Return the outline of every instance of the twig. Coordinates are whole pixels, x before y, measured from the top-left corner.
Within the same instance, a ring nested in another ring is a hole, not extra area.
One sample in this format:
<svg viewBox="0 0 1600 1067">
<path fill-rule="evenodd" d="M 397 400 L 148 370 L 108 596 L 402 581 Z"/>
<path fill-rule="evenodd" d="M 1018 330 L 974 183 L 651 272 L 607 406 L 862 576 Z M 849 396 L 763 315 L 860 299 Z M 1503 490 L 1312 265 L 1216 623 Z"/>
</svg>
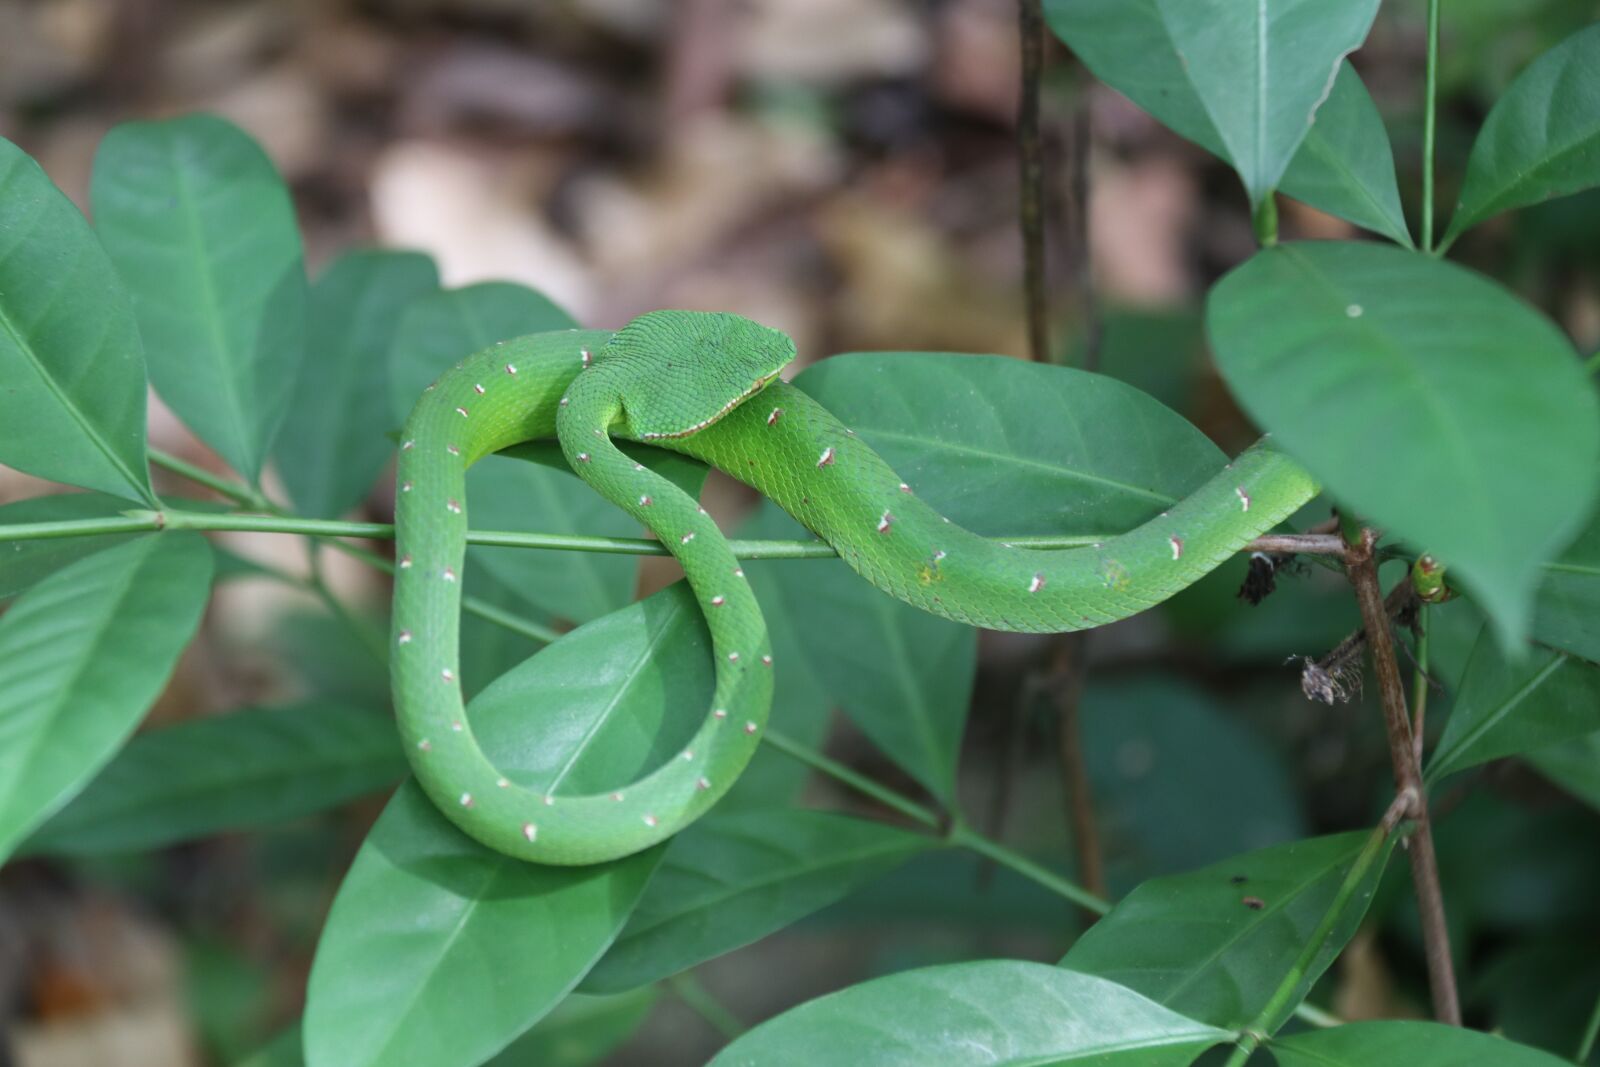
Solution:
<svg viewBox="0 0 1600 1067">
<path fill-rule="evenodd" d="M 1430 680 L 1428 672 L 1429 662 L 1428 603 L 1419 601 L 1415 626 L 1416 644 L 1412 693 L 1412 726 L 1414 758 L 1420 767 L 1425 746 L 1426 708 Z M 1403 578 L 1403 584 L 1409 587 L 1411 583 Z"/>
<path fill-rule="evenodd" d="M 1351 545 L 1346 561 L 1362 614 L 1378 686 L 1398 794 L 1412 793 L 1415 799 L 1410 814 L 1416 825 L 1411 846 L 1408 851 L 1420 916 L 1435 1017 L 1454 1026 L 1462 1023 L 1425 793 L 1413 743 L 1404 690 L 1395 653 L 1384 596 L 1379 584 L 1375 554 L 1376 533 L 1366 528 L 1359 542 Z"/>
<path fill-rule="evenodd" d="M 1364 625 L 1345 638 L 1332 650 L 1320 659 L 1313 661 L 1307 658 L 1302 671 L 1301 684 L 1306 698 L 1331 705 L 1336 701 L 1346 702 L 1362 691 L 1360 658 L 1367 643 L 1367 629 Z M 1384 599 L 1385 615 L 1397 624 L 1405 624 L 1418 603 L 1412 582 L 1407 578 L 1396 585 Z"/>
<path fill-rule="evenodd" d="M 1091 227 L 1089 196 L 1089 164 L 1093 141 L 1091 83 L 1087 68 L 1079 64 L 1079 86 L 1073 118 L 1071 141 L 1070 184 L 1072 207 L 1070 238 L 1070 267 L 1078 314 L 1082 322 L 1084 348 L 1081 368 L 1093 372 L 1099 372 L 1103 335 L 1103 327 L 1098 298 L 1094 287 L 1090 249 Z"/>
<path fill-rule="evenodd" d="M 1082 740 L 1080 712 L 1086 665 L 1087 630 L 1059 635 L 1056 640 L 1052 689 L 1058 714 L 1058 738 L 1060 762 L 1066 793 L 1067 811 L 1075 852 L 1077 879 L 1090 891 L 1102 897 L 1107 894 L 1102 855 L 1094 809 L 1092 790 Z"/>
<path fill-rule="evenodd" d="M 1044 55 L 1044 41 L 1041 0 L 1018 0 L 1021 56 L 1021 75 L 1018 116 L 1019 182 L 1019 219 L 1024 255 L 1024 290 L 1030 357 L 1034 362 L 1049 362 L 1048 302 L 1046 297 L 1042 149 L 1040 129 L 1040 78 Z"/>
</svg>

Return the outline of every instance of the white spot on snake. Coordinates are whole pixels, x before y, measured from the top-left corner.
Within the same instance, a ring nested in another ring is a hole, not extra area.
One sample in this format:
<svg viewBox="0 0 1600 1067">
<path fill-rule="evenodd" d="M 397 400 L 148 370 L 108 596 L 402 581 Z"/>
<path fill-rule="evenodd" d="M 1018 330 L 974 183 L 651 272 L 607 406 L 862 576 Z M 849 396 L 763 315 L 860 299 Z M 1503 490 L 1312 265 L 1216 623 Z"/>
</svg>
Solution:
<svg viewBox="0 0 1600 1067">
<path fill-rule="evenodd" d="M 680 544 L 687 544 L 696 536 L 694 532 L 690 532 L 683 535 L 680 540 Z"/>
<path fill-rule="evenodd" d="M 410 569 L 412 566 L 412 556 L 409 554 L 405 554 L 400 560 L 398 565 L 400 569 Z"/>
<path fill-rule="evenodd" d="M 577 459 L 581 462 L 587 463 L 591 461 L 590 453 L 582 452 L 577 455 Z"/>
<path fill-rule="evenodd" d="M 409 451 L 414 447 L 415 443 L 414 439 L 404 441 L 401 446 L 401 451 Z"/>
<path fill-rule="evenodd" d="M 682 759 L 687 762 L 692 761 L 694 757 L 694 753 L 692 749 L 685 749 L 681 755 Z"/>
<path fill-rule="evenodd" d="M 509 788 L 510 784 L 509 780 L 503 776 L 497 779 L 496 784 L 498 788 Z"/>
<path fill-rule="evenodd" d="M 476 393 L 480 395 L 484 395 L 486 391 L 484 387 L 480 384 L 475 383 L 473 387 Z"/>
<path fill-rule="evenodd" d="M 770 667 L 773 661 L 772 656 L 770 654 L 762 656 L 762 661 L 764 665 Z"/>
<path fill-rule="evenodd" d="M 648 495 L 641 495 L 639 498 L 639 506 L 651 506 L 652 502 L 652 498 Z"/>
<path fill-rule="evenodd" d="M 943 559 L 947 557 L 947 552 L 941 549 L 935 552 L 932 558 L 935 565 L 939 564 Z"/>
<path fill-rule="evenodd" d="M 1351 318 L 1359 318 L 1363 313 L 1363 308 L 1358 304 L 1349 304 L 1346 309 L 1347 316 Z"/>
<path fill-rule="evenodd" d="M 1043 575 L 1039 573 L 1035 573 L 1032 577 L 1028 589 L 1029 593 L 1036 593 L 1042 589 L 1046 584 Z"/>
<path fill-rule="evenodd" d="M 406 481 L 401 484 L 400 491 L 403 493 L 409 493 L 413 488 L 413 483 L 410 481 Z"/>
<path fill-rule="evenodd" d="M 910 494 L 912 490 L 909 484 L 903 482 L 899 484 L 899 488 L 902 493 Z"/>
<path fill-rule="evenodd" d="M 454 720 L 451 725 L 452 731 L 459 733 L 464 732 L 464 724 L 459 720 Z"/>
<path fill-rule="evenodd" d="M 742 568 L 736 567 L 733 572 L 735 577 L 744 578 L 745 574 Z"/>
<path fill-rule="evenodd" d="M 586 368 L 592 363 L 592 356 L 589 350 L 584 349 L 580 351 L 581 364 Z"/>
<path fill-rule="evenodd" d="M 639 472 L 643 472 L 646 468 L 642 464 L 636 463 L 634 465 L 634 470 Z"/>
<path fill-rule="evenodd" d="M 454 682 L 455 676 L 452 670 L 448 668 L 441 669 L 441 679 L 447 683 Z"/>
<path fill-rule="evenodd" d="M 642 820 L 647 827 L 655 828 L 658 824 L 658 818 L 653 814 L 646 813 L 642 818 Z"/>
<path fill-rule="evenodd" d="M 459 456 L 460 454 L 459 448 L 454 444 L 447 444 L 447 452 L 453 456 Z"/>
<path fill-rule="evenodd" d="M 526 840 L 531 843 L 535 841 L 537 837 L 537 828 L 532 822 L 522 824 L 522 833 Z"/>
<path fill-rule="evenodd" d="M 618 802 L 622 802 L 624 799 L 624 794 L 621 792 L 614 792 L 610 795 L 612 800 Z"/>
<path fill-rule="evenodd" d="M 714 710 L 713 715 L 715 718 L 720 720 L 727 718 L 727 711 L 721 708 Z"/>
<path fill-rule="evenodd" d="M 698 513 L 702 515 L 710 515 L 707 511 L 702 505 L 697 508 Z"/>
<path fill-rule="evenodd" d="M 1172 548 L 1172 558 L 1175 562 L 1180 559 L 1183 551 L 1183 543 L 1181 539 L 1175 536 L 1169 537 L 1169 543 Z"/>
<path fill-rule="evenodd" d="M 409 644 L 412 640 L 412 634 L 410 630 L 402 630 L 398 635 L 396 644 L 403 645 Z"/>
<path fill-rule="evenodd" d="M 892 522 L 892 517 L 889 511 L 885 511 L 882 515 L 877 525 L 876 529 L 879 534 L 886 534 L 890 530 Z"/>
<path fill-rule="evenodd" d="M 835 449 L 831 446 L 824 449 L 819 458 L 816 465 L 819 469 L 833 464 L 835 456 Z"/>
<path fill-rule="evenodd" d="M 552 795 L 546 795 L 542 798 L 544 806 L 553 806 L 555 800 Z"/>
<path fill-rule="evenodd" d="M 506 374 L 513 376 L 517 374 L 517 368 L 509 363 L 505 365 Z"/>
<path fill-rule="evenodd" d="M 716 596 L 712 597 L 710 602 L 712 606 L 721 606 L 725 603 L 725 599 L 721 594 Z"/>
<path fill-rule="evenodd" d="M 559 406 L 566 407 L 569 403 L 569 397 L 563 395 L 559 402 Z"/>
<path fill-rule="evenodd" d="M 854 437 L 857 435 L 853 429 L 846 428 L 844 432 L 847 436 Z"/>
<path fill-rule="evenodd" d="M 702 791 L 710 788 L 710 783 L 708 779 L 704 777 L 700 777 L 697 782 L 697 788 Z"/>
<path fill-rule="evenodd" d="M 1235 492 L 1241 502 L 1241 510 L 1245 512 L 1249 511 L 1251 501 L 1249 495 L 1244 491 L 1242 487 L 1236 487 Z"/>
<path fill-rule="evenodd" d="M 457 578 L 456 574 L 452 568 L 447 567 L 442 570 L 442 578 L 447 582 L 455 582 Z"/>
<path fill-rule="evenodd" d="M 431 750 L 431 742 L 426 739 L 420 739 L 417 744 L 417 748 L 421 751 L 427 752 Z"/>
<path fill-rule="evenodd" d="M 758 729 L 757 724 L 753 721 L 747 721 L 744 728 L 746 733 L 752 735 L 756 733 Z"/>
<path fill-rule="evenodd" d="M 766 419 L 766 425 L 770 427 L 776 424 L 783 414 L 783 409 L 774 407 Z"/>
<path fill-rule="evenodd" d="M 463 407 L 459 406 L 455 408 L 456 412 L 464 418 L 469 417 L 469 412 Z"/>
<path fill-rule="evenodd" d="M 456 514 L 461 514 L 462 510 L 461 505 L 454 499 L 448 499 L 446 505 L 447 511 Z"/>
<path fill-rule="evenodd" d="M 601 438 L 605 438 L 605 431 L 599 428 L 595 428 L 592 432 L 596 437 Z"/>
<path fill-rule="evenodd" d="M 470 793 L 463 793 L 458 801 L 462 807 L 469 808 L 473 807 L 473 799 Z"/>
<path fill-rule="evenodd" d="M 737 662 L 740 657 L 739 653 L 735 651 L 728 654 L 728 658 L 729 662 Z"/>
</svg>

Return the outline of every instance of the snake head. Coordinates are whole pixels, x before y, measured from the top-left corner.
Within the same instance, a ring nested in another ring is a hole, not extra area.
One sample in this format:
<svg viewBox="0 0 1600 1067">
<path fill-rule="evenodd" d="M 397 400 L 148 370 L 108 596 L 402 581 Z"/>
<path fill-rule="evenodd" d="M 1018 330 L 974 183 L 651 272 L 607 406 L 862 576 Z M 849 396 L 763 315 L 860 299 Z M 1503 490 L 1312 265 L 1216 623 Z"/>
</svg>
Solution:
<svg viewBox="0 0 1600 1067">
<path fill-rule="evenodd" d="M 737 315 L 673 310 L 652 312 L 631 321 L 611 339 L 599 355 L 598 363 L 620 377 L 619 392 L 630 434 L 640 439 L 684 437 L 706 429 L 770 383 L 795 356 L 795 345 L 787 335 Z"/>
</svg>

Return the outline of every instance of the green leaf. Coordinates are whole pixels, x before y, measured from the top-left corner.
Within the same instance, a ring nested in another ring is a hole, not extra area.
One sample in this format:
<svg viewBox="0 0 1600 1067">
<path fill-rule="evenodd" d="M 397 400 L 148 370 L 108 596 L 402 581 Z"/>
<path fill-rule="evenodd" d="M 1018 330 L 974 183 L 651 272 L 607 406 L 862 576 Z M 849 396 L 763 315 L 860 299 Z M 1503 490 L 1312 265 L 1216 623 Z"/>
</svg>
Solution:
<svg viewBox="0 0 1600 1067">
<path fill-rule="evenodd" d="M 1355 69 L 1346 61 L 1341 67 L 1326 102 L 1317 110 L 1315 122 L 1282 178 L 1280 192 L 1388 238 L 1409 249 L 1414 246 L 1401 206 L 1391 145 L 1380 114 Z"/>
<path fill-rule="evenodd" d="M 547 1017 L 489 1062 L 488 1067 L 584 1067 L 598 1062 L 632 1035 L 650 1014 L 657 996 L 655 989 L 648 987 L 616 996 L 570 995 Z"/>
<path fill-rule="evenodd" d="M 422 392 L 438 375 L 468 355 L 494 343 L 530 333 L 574 328 L 578 324 L 564 311 L 537 291 L 514 283 L 486 282 L 461 288 L 430 293 L 413 300 L 402 315 L 389 354 L 389 394 L 394 427 L 403 424 Z"/>
<path fill-rule="evenodd" d="M 1498 1067 L 1569 1067 L 1568 1062 L 1546 1053 L 1487 1034 L 1431 1022 L 1380 1021 L 1348 1024 L 1269 1040 L 1269 1046 L 1280 1067 L 1461 1067 L 1480 1064 Z"/>
<path fill-rule="evenodd" d="M 389 717 L 322 701 L 278 709 L 252 709 L 183 723 L 143 733 L 132 740 L 81 795 L 45 825 L 26 843 L 25 852 L 84 854 L 141 850 L 223 831 L 258 827 L 315 813 L 380 789 L 402 778 L 407 768 Z"/>
<path fill-rule="evenodd" d="M 712 1061 L 711 1067 L 812 1067 L 819 1064 L 869 1064 L 873 1067 L 978 1067 L 1085 1064 L 1097 1067 L 1186 1067 L 1206 1047 L 1228 1038 L 1229 1034 L 1178 1015 L 1131 991 L 1103 979 L 1024 961 L 988 960 L 911 970 L 860 984 L 796 1007 L 737 1039 Z"/>
<path fill-rule="evenodd" d="M 1524 754 L 1524 758 L 1538 769 L 1540 773 L 1595 809 L 1600 811 L 1600 731 L 1576 738 Z"/>
<path fill-rule="evenodd" d="M 129 297 L 81 213 L 54 185 L 35 161 L 10 142 L 0 137 L 0 382 L 0 463 L 43 477 L 155 505 L 146 458 L 146 372 L 139 334 Z"/>
<path fill-rule="evenodd" d="M 1175 131 L 1236 166 L 1254 204 L 1279 182 L 1329 91 L 1344 56 L 1362 42 L 1378 6 L 1377 0 L 1331 5 L 1303 2 L 1268 6 L 1244 0 L 1045 0 L 1045 15 L 1051 27 L 1094 74 Z M 1341 191 L 1332 203 L 1324 203 L 1287 186 L 1282 191 L 1337 215 L 1350 200 L 1349 177 L 1324 176 L 1311 187 L 1335 187 Z M 1362 166 L 1361 178 L 1394 183 Z"/>
<path fill-rule="evenodd" d="M 1223 466 L 1227 457 L 1194 426 L 1144 393 L 1115 379 L 1074 369 L 993 356 L 895 352 L 842 355 L 814 364 L 795 381 L 883 455 L 918 493 L 953 521 L 991 535 L 1112 535 L 1133 529 L 1191 492 Z"/>
<path fill-rule="evenodd" d="M 644 986 L 759 939 L 841 899 L 919 853 L 938 846 L 937 839 L 842 815 L 800 810 L 767 809 L 709 816 L 677 836 L 649 888 L 615 945 L 584 982 L 584 990 L 609 993 Z"/>
<path fill-rule="evenodd" d="M 1443 241 L 1445 248 L 1462 232 L 1492 215 L 1600 185 L 1600 59 L 1600 25 L 1589 25 L 1539 57 L 1523 71 L 1496 102 L 1485 121 L 1471 152 L 1457 207 Z"/>
<path fill-rule="evenodd" d="M 1370 835 L 1356 832 L 1289 843 L 1241 855 L 1193 872 L 1145 881 L 1083 935 L 1061 961 L 1061 967 L 1110 979 L 1188 1017 L 1233 1030 L 1252 1024 L 1274 993 L 1287 968 L 1308 943 Z M 1377 863 L 1340 918 L 1334 932 L 1278 1015 L 1263 1024 L 1269 1032 L 1279 1026 L 1340 952 L 1363 918 L 1382 869 Z"/>
<path fill-rule="evenodd" d="M 78 559 L 142 534 L 105 534 L 97 535 L 0 542 L 0 601 L 17 595 L 41 579 Z M 0 526 L 116 517 L 126 510 L 126 502 L 116 497 L 95 493 L 67 493 L 24 499 L 0 507 Z"/>
<path fill-rule="evenodd" d="M 1451 263 L 1371 243 L 1318 242 L 1267 248 L 1217 283 L 1208 299 L 1208 329 L 1219 368 L 1245 409 L 1338 498 L 1380 527 L 1441 558 L 1483 603 L 1507 643 L 1526 633 L 1540 563 L 1565 545 L 1592 509 L 1600 447 L 1600 418 L 1595 393 L 1564 335 L 1548 320 L 1495 283 Z"/>
<path fill-rule="evenodd" d="M 490 851 L 461 835 L 410 781 L 400 789 L 364 843 L 333 907 L 312 974 L 306 1022 L 308 1061 L 313 1067 L 353 1067 L 419 1063 L 434 1067 L 477 1065 L 543 1016 L 578 982 L 616 937 L 660 859 L 661 848 L 598 867 L 564 868 L 526 864 Z M 474 732 L 497 767 L 517 783 L 549 793 L 601 791 L 614 788 L 669 760 L 696 728 L 712 689 L 709 641 L 703 625 L 683 626 L 680 619 L 699 609 L 676 587 L 576 629 L 491 684 L 468 705 Z"/>
<path fill-rule="evenodd" d="M 173 533 L 131 541 L 75 562 L 33 586 L 0 619 L 0 860 L 31 830 L 71 799 L 114 753 L 158 695 L 199 622 L 209 591 L 213 558 L 204 539 L 197 534 Z"/>
<path fill-rule="evenodd" d="M 1586 527 L 1558 558 L 1542 565 L 1543 578 L 1535 596 L 1532 636 L 1540 642 L 1600 664 L 1600 511 L 1596 511 Z"/>
<path fill-rule="evenodd" d="M 300 238 L 287 188 L 260 146 L 239 128 L 214 116 L 196 114 L 160 121 L 124 123 L 107 134 L 96 154 L 90 188 L 96 229 L 132 297 L 155 386 L 168 406 L 233 468 L 254 483 L 285 414 L 302 363 L 305 328 L 305 282 Z"/>
<path fill-rule="evenodd" d="M 1600 730 L 1600 667 L 1556 650 L 1537 648 L 1512 658 L 1485 629 L 1474 648 L 1444 731 L 1430 759 L 1426 777 L 1432 783 L 1443 776 L 1500 757 L 1514 755 Z"/>
<path fill-rule="evenodd" d="M 536 530 L 552 534 L 639 537 L 639 524 L 572 474 L 502 456 L 490 456 L 473 465 L 467 472 L 467 512 L 474 528 L 496 530 Z M 473 546 L 468 549 L 468 567 L 481 567 L 520 598 L 550 615 L 580 622 L 595 619 L 630 602 L 639 572 L 637 558 L 626 554 Z"/>
<path fill-rule="evenodd" d="M 297 509 L 305 515 L 334 518 L 360 503 L 394 452 L 384 432 L 392 427 L 388 376 L 390 351 L 403 312 L 417 297 L 438 289 L 438 275 L 431 259 L 420 253 L 362 250 L 346 253 L 319 276 L 309 293 L 307 354 L 273 454 L 281 477 Z"/>
</svg>

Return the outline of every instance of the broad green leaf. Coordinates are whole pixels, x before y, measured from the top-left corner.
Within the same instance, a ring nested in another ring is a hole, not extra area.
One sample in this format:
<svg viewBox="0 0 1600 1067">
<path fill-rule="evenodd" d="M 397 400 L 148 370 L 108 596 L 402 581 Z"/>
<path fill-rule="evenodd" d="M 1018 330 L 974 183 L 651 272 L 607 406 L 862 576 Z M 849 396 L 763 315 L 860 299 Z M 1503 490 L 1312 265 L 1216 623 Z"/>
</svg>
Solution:
<svg viewBox="0 0 1600 1067">
<path fill-rule="evenodd" d="M 1541 932 L 1504 940 L 1487 959 L 1475 958 L 1465 1007 L 1495 1034 L 1520 1043 L 1558 1053 L 1572 1053 L 1586 1027 L 1600 991 L 1600 958 L 1583 937 L 1574 937 L 1558 924 L 1550 924 Z M 1573 1057 L 1575 1064 L 1600 1064 L 1600 1050 L 1593 1050 L 1584 1058 Z"/>
<path fill-rule="evenodd" d="M 195 533 L 171 533 L 131 541 L 80 560 L 37 583 L 0 618 L 0 860 L 29 832 L 73 797 L 115 752 L 160 692 L 197 625 L 208 597 L 213 559 L 204 539 Z"/>
<path fill-rule="evenodd" d="M 1282 178 L 1280 192 L 1411 248 L 1414 244 L 1401 207 L 1392 149 L 1381 115 L 1355 69 L 1347 62 L 1342 64 L 1326 101 L 1317 111 L 1315 122 Z"/>
<path fill-rule="evenodd" d="M 1114 888 L 1158 874 L 1188 871 L 1226 856 L 1303 837 L 1309 834 L 1294 778 L 1279 748 L 1244 721 L 1234 706 L 1224 706 L 1193 685 L 1158 676 L 1108 680 L 1091 676 L 1082 697 L 1082 732 L 1098 816 L 1108 841 L 1109 874 Z"/>
<path fill-rule="evenodd" d="M 0 542 L 0 601 L 16 595 L 36 582 L 75 560 L 141 535 L 137 534 L 107 534 L 99 535 Z M 0 526 L 116 517 L 127 509 L 126 501 L 98 493 L 67 493 L 24 499 L 0 507 Z"/>
<path fill-rule="evenodd" d="M 1176 1014 L 1127 989 L 1099 978 L 1023 961 L 991 960 L 922 968 L 862 983 L 796 1007 L 738 1038 L 712 1061 L 711 1067 L 813 1067 L 820 1064 L 861 1064 L 873 1067 L 1037 1067 L 1078 1064 L 1100 1067 L 1187 1067 L 1204 1048 L 1228 1038 L 1227 1033 Z"/>
<path fill-rule="evenodd" d="M 1331 5 L 1318 0 L 1283 0 L 1270 4 L 1263 0 L 1156 0 L 1156 8 L 1185 72 L 1255 204 L 1274 190 L 1312 123 L 1318 107 L 1328 95 L 1344 57 L 1363 42 L 1375 16 L 1379 0 L 1351 0 Z"/>
<path fill-rule="evenodd" d="M 343 255 L 321 274 L 309 291 L 307 353 L 273 454 L 281 477 L 299 512 L 333 519 L 359 503 L 392 455 L 394 448 L 384 433 L 392 427 L 388 376 L 390 351 L 403 311 L 419 296 L 438 289 L 437 269 L 425 254 L 360 249 Z"/>
<path fill-rule="evenodd" d="M 1487 608 L 1504 642 L 1525 634 L 1540 562 L 1562 549 L 1591 511 L 1600 451 L 1600 418 L 1595 393 L 1564 335 L 1547 319 L 1493 282 L 1451 263 L 1371 243 L 1317 242 L 1264 249 L 1213 287 L 1208 302 L 1208 329 L 1218 366 L 1244 408 L 1337 497 L 1376 525 L 1441 558 Z"/>
<path fill-rule="evenodd" d="M 79 854 L 141 850 L 226 830 L 253 828 L 318 812 L 388 786 L 404 775 L 406 765 L 388 716 L 321 701 L 278 709 L 253 709 L 181 723 L 135 736 L 86 790 L 27 841 L 24 851 Z"/>
<path fill-rule="evenodd" d="M 615 944 L 584 982 L 584 990 L 610 992 L 640 987 L 757 940 L 835 902 L 921 852 L 937 846 L 937 839 L 846 816 L 805 810 L 768 809 L 712 815 L 677 835 L 650 887 Z"/>
<path fill-rule="evenodd" d="M 1522 754 L 1544 776 L 1600 811 L 1600 731 Z"/>
<path fill-rule="evenodd" d="M 1535 596 L 1532 636 L 1540 642 L 1600 664 L 1600 511 L 1596 511 L 1586 527 L 1558 558 L 1543 564 L 1541 582 Z"/>
<path fill-rule="evenodd" d="M 416 1064 L 428 1067 L 465 1067 L 484 1061 L 552 1009 L 592 966 L 618 934 L 661 856 L 661 848 L 598 867 L 564 868 L 524 864 L 483 848 L 460 834 L 410 781 L 401 788 L 364 843 L 335 903 L 312 973 L 306 1020 L 307 1060 L 314 1067 Z M 468 705 L 475 733 L 496 765 L 514 782 L 549 793 L 601 791 L 634 780 L 670 757 L 696 728 L 712 689 L 709 644 L 704 628 L 673 623 L 696 608 L 682 592 L 669 590 L 574 630 L 492 684 Z"/>
<path fill-rule="evenodd" d="M 497 342 L 532 333 L 574 328 L 577 324 L 567 313 L 535 290 L 508 282 L 487 282 L 451 290 L 433 292 L 414 299 L 401 316 L 390 350 L 388 384 L 393 426 L 402 425 L 424 389 L 442 373 L 468 355 Z"/>
<path fill-rule="evenodd" d="M 467 513 L 474 528 L 492 530 L 535 530 L 551 534 L 639 537 L 642 530 L 635 521 L 572 474 L 502 456 L 488 456 L 467 471 Z M 468 549 L 468 567 L 481 567 L 521 599 L 555 617 L 581 622 L 595 619 L 630 602 L 639 572 L 637 558 L 626 554 L 473 546 Z"/>
<path fill-rule="evenodd" d="M 1474 649 L 1441 738 L 1429 762 L 1426 778 L 1430 781 L 1499 757 L 1515 755 L 1600 730 L 1600 667 L 1556 650 L 1538 648 L 1510 657 L 1486 628 Z"/>
<path fill-rule="evenodd" d="M 1222 452 L 1186 420 L 1139 390 L 1104 375 L 999 357 L 929 353 L 865 353 L 833 357 L 808 368 L 795 382 L 882 454 L 918 493 L 952 520 L 989 535 L 1119 534 L 1143 523 L 1198 487 L 1227 462 Z"/>
<path fill-rule="evenodd" d="M 1377 5 L 1369 0 L 1347 5 L 1296 4 L 1296 11 L 1262 38 L 1253 31 L 1277 17 L 1263 6 L 1238 0 L 1209 0 L 1190 11 L 1178 0 L 1044 0 L 1045 15 L 1054 32 L 1093 73 L 1171 129 L 1247 173 L 1245 164 L 1234 153 L 1234 142 L 1287 149 L 1281 172 L 1281 191 L 1325 211 L 1397 239 L 1404 233 L 1387 136 L 1368 99 L 1357 104 L 1350 96 L 1367 96 L 1357 77 L 1333 75 L 1343 56 L 1363 38 Z M 1328 64 L 1307 64 L 1291 78 L 1293 94 L 1279 98 L 1271 85 L 1263 98 L 1255 92 L 1264 68 L 1270 84 L 1278 65 L 1296 58 L 1273 44 L 1305 20 L 1331 19 L 1356 32 L 1356 39 L 1340 49 L 1332 37 L 1319 43 Z M 1248 36 L 1211 42 L 1196 49 L 1192 39 L 1208 36 L 1203 22 L 1219 9 L 1231 12 L 1230 28 L 1243 18 L 1252 25 Z M 1232 141 L 1221 132 L 1205 101 L 1219 95 L 1247 98 L 1229 117 Z M 1250 51 L 1239 72 L 1217 66 L 1222 52 Z M 1317 134 L 1322 110 L 1334 108 L 1333 129 Z M 1169 16 L 1173 13 L 1184 23 L 1184 37 Z M 1209 68 L 1203 76 L 1191 69 L 1198 62 Z M 1269 108 L 1259 112 L 1254 105 L 1264 98 Z M 1268 119 L 1266 127 L 1252 125 L 1257 119 Z"/>
<path fill-rule="evenodd" d="M 97 233 L 132 296 L 155 387 L 177 415 L 238 472 L 254 483 L 285 415 L 302 362 L 305 334 L 305 281 L 300 238 L 287 188 L 261 147 L 242 130 L 215 116 L 196 114 L 165 120 L 121 124 L 105 136 L 95 158 L 90 190 Z"/>
<path fill-rule="evenodd" d="M 1232 1029 L 1252 1025 L 1330 907 L 1370 835 L 1356 832 L 1289 843 L 1241 855 L 1193 872 L 1145 881 L 1083 935 L 1061 961 L 1061 967 L 1110 979 L 1190 1018 Z M 1281 1024 L 1353 935 L 1367 909 L 1383 866 L 1375 865 L 1339 919 L 1337 927 L 1278 1015 L 1263 1024 L 1269 1032 Z"/>
<path fill-rule="evenodd" d="M 1474 143 L 1458 203 L 1443 242 L 1446 247 L 1462 232 L 1492 215 L 1600 185 L 1600 52 L 1599 23 L 1578 31 L 1531 63 L 1496 102 Z"/>
<path fill-rule="evenodd" d="M 1570 1067 L 1565 1060 L 1496 1036 L 1432 1022 L 1384 1021 L 1355 1023 L 1270 1040 L 1269 1046 L 1280 1067 L 1467 1067 L 1471 1065 L 1492 1065 L 1496 1067 Z"/>
<path fill-rule="evenodd" d="M 146 373 L 143 353 L 130 299 L 81 213 L 53 184 L 36 162 L 12 143 L 0 137 L 0 382 L 0 463 L 43 477 L 154 505 L 146 455 Z"/>
<path fill-rule="evenodd" d="M 486 1067 L 586 1067 L 600 1062 L 609 1052 L 628 1039 L 648 1017 L 654 1006 L 657 994 L 654 988 L 647 987 L 615 996 L 570 995 L 548 1016 L 488 1063 Z"/>
</svg>

